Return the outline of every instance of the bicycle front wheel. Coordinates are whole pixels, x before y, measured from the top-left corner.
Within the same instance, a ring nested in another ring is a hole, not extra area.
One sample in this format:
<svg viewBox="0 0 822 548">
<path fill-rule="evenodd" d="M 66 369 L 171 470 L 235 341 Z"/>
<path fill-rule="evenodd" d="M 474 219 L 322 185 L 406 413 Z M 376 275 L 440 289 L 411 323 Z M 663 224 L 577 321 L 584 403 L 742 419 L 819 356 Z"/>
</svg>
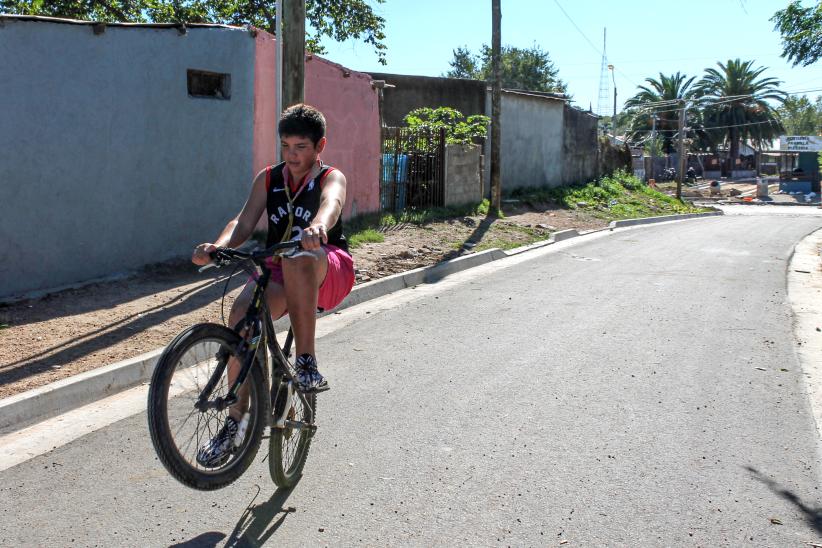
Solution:
<svg viewBox="0 0 822 548">
<path fill-rule="evenodd" d="M 214 381 L 214 388 L 207 401 L 213 402 L 220 397 L 225 397 L 230 387 L 228 380 L 228 367 L 222 367 L 235 353 L 241 337 L 233 331 L 219 324 L 199 324 L 188 329 L 175 338 L 159 359 L 152 378 L 148 399 L 148 422 L 152 440 L 159 459 L 172 476 L 187 486 L 201 490 L 214 490 L 225 486 L 236 480 L 252 463 L 260 444 L 266 420 L 267 396 L 266 384 L 261 363 L 257 361 L 252 366 L 241 393 L 247 391 L 247 410 L 249 417 L 245 434 L 235 436 L 222 459 L 204 464 L 198 461 L 198 451 L 220 432 L 228 415 L 228 408 L 220 410 L 212 406 L 198 409 L 195 404 L 209 381 Z M 216 375 L 218 368 L 224 369 L 220 375 Z"/>
<path fill-rule="evenodd" d="M 304 427 L 300 428 L 292 426 L 297 423 L 314 426 L 316 407 L 316 394 L 312 393 L 305 395 L 307 406 L 297 393 L 289 394 L 287 380 L 283 379 L 279 384 L 274 402 L 274 421 L 283 416 L 288 423 L 279 427 L 276 423 L 272 426 L 269 442 L 269 469 L 272 479 L 277 486 L 286 488 L 294 486 L 300 479 L 307 458 L 313 432 L 311 428 Z"/>
</svg>

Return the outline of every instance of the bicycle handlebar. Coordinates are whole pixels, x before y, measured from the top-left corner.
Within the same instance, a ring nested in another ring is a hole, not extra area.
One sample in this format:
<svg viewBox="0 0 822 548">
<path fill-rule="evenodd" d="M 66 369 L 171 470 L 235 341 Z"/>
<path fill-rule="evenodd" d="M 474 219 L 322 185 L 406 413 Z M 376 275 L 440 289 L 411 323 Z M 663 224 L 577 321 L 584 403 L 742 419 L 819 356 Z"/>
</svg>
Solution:
<svg viewBox="0 0 822 548">
<path fill-rule="evenodd" d="M 217 247 L 214 251 L 209 254 L 212 260 L 209 264 L 203 266 L 198 270 L 201 272 L 210 268 L 225 266 L 235 262 L 246 260 L 252 260 L 256 262 L 275 255 L 284 255 L 280 252 L 301 248 L 301 243 L 299 239 L 275 244 L 265 249 L 257 251 L 243 251 L 238 249 L 223 247 Z"/>
</svg>

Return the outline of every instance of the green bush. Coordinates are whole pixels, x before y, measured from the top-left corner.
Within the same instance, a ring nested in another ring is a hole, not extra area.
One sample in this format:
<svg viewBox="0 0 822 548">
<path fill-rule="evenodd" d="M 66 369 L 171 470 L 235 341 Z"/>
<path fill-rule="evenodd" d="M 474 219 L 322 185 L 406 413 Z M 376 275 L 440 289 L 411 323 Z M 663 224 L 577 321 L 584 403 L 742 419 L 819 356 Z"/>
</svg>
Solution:
<svg viewBox="0 0 822 548">
<path fill-rule="evenodd" d="M 429 128 L 433 130 L 438 130 L 444 126 L 446 133 L 446 142 L 450 144 L 469 144 L 480 138 L 485 138 L 490 121 L 489 117 L 482 115 L 473 115 L 466 118 L 462 113 L 455 109 L 447 107 L 441 107 L 434 109 L 427 107 L 413 109 L 404 118 L 404 123 L 411 128 Z"/>
</svg>

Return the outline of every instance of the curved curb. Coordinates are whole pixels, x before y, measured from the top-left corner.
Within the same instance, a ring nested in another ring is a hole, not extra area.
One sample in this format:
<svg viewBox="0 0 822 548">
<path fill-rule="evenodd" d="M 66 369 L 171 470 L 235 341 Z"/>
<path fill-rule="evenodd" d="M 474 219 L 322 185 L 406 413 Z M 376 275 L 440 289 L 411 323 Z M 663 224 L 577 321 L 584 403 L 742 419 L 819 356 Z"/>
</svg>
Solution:
<svg viewBox="0 0 822 548">
<path fill-rule="evenodd" d="M 159 348 L 142 355 L 75 375 L 23 393 L 0 400 L 0 433 L 22 428 L 36 422 L 50 418 L 149 381 L 163 348 Z M 442 263 L 397 274 L 356 286 L 339 306 L 325 315 L 410 287 L 424 283 L 434 283 L 451 274 L 503 258 L 507 256 L 502 250 L 496 248 L 460 257 Z M 289 325 L 287 319 L 281 319 L 273 323 L 276 331 L 286 331 Z"/>
<path fill-rule="evenodd" d="M 159 348 L 136 357 L 85 372 L 0 400 L 0 434 L 10 429 L 15 430 L 60 414 L 112 395 L 146 382 L 150 379 L 155 365 L 163 349 Z"/>
<path fill-rule="evenodd" d="M 797 344 L 796 353 L 804 375 L 807 395 L 820 439 L 822 439 L 822 363 L 818 360 L 822 352 L 822 297 L 822 228 L 806 236 L 795 247 L 789 262 L 787 271 L 788 297 L 794 317 L 794 335 Z"/>
<path fill-rule="evenodd" d="M 85 372 L 8 398 L 0 399 L 0 433 L 22 428 L 31 424 L 63 413 L 149 381 L 154 368 L 163 348 L 133 358 Z M 615 221 L 605 228 L 581 233 L 574 228 L 553 233 L 548 240 L 505 251 L 497 248 L 462 256 L 455 259 L 382 278 L 356 286 L 344 301 L 329 314 L 404 289 L 425 283 L 435 283 L 449 275 L 494 261 L 573 238 L 616 228 L 724 214 L 719 211 L 715 212 Z M 287 320 L 281 319 L 274 323 L 276 331 L 285 331 L 288 326 Z"/>
<path fill-rule="evenodd" d="M 616 228 L 664 222 L 714 216 L 723 215 L 723 212 L 719 211 L 715 211 L 713 212 L 686 214 L 682 214 L 666 216 L 653 217 L 638 219 L 632 219 L 613 221 L 608 226 L 613 229 Z"/>
</svg>

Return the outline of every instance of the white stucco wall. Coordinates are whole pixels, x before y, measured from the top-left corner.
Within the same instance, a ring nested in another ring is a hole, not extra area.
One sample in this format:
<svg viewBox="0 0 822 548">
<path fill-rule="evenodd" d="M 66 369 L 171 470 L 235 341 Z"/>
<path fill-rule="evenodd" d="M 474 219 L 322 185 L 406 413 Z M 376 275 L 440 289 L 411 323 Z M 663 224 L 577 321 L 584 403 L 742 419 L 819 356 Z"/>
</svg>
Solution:
<svg viewBox="0 0 822 548">
<path fill-rule="evenodd" d="M 183 36 L 175 29 L 140 28 L 109 26 L 102 35 L 94 35 L 91 26 L 7 19 L 0 29 L 0 250 L 0 297 L 86 280 L 188 253 L 194 244 L 214 237 L 242 205 L 248 191 L 252 171 L 254 42 L 244 29 L 189 28 Z M 225 100 L 188 97 L 187 68 L 231 74 L 231 99 Z"/>
<path fill-rule="evenodd" d="M 503 191 L 521 187 L 560 186 L 563 182 L 563 117 L 564 101 L 520 93 L 503 91 L 501 106 L 502 113 L 501 136 L 501 172 L 502 187 Z M 490 181 L 490 147 L 491 141 L 490 132 L 486 144 L 485 180 Z M 489 91 L 486 102 L 486 112 L 491 113 L 491 94 Z"/>
</svg>

